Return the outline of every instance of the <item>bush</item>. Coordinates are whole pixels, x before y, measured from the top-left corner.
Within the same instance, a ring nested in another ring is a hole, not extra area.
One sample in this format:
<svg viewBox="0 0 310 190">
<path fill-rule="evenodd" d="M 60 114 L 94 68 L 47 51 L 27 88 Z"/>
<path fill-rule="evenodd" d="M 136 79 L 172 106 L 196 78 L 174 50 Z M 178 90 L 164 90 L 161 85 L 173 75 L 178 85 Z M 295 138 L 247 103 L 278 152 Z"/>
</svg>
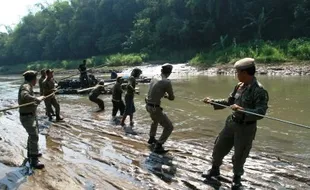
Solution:
<svg viewBox="0 0 310 190">
<path fill-rule="evenodd" d="M 310 43 L 309 39 L 292 39 L 288 44 L 287 51 L 289 55 L 296 58 L 300 60 L 306 60 L 310 59 Z"/>
<path fill-rule="evenodd" d="M 283 52 L 279 47 L 275 47 L 268 44 L 266 44 L 262 46 L 259 51 L 259 55 L 256 57 L 257 61 L 266 63 L 273 62 L 285 62 L 287 59 Z"/>
<path fill-rule="evenodd" d="M 134 66 L 141 65 L 143 61 L 142 56 L 137 54 L 129 54 L 125 55 L 118 53 L 120 54 L 112 55 L 108 57 L 106 62 L 108 66 L 126 66 Z"/>
</svg>

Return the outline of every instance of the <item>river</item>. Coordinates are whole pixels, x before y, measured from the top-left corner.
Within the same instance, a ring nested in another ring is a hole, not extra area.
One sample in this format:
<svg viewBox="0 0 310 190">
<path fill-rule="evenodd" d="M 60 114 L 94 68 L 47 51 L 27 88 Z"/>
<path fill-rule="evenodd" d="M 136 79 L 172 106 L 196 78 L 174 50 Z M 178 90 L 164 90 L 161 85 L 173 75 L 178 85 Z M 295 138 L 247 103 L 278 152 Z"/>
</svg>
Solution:
<svg viewBox="0 0 310 190">
<path fill-rule="evenodd" d="M 232 111 L 228 109 L 216 111 L 210 106 L 197 101 L 188 100 L 182 97 L 201 99 L 207 96 L 214 98 L 226 98 L 238 81 L 235 76 L 208 76 L 193 74 L 193 69 L 187 69 L 188 73 L 184 74 L 185 66 L 180 66 L 178 72 L 172 74 L 171 78 L 176 97 L 175 101 L 162 100 L 162 104 L 165 111 L 174 124 L 175 129 L 170 139 L 167 143 L 167 148 L 172 150 L 172 154 L 177 165 L 163 162 L 171 168 L 179 167 L 175 173 L 168 175 L 159 175 L 149 153 L 145 145 L 150 123 L 149 115 L 145 111 L 144 97 L 147 92 L 148 85 L 139 84 L 140 94 L 135 97 L 137 111 L 134 116 L 135 124 L 134 130 L 138 135 L 127 135 L 117 126 L 111 124 L 111 96 L 101 95 L 106 105 L 106 111 L 101 113 L 93 112 L 98 108 L 89 101 L 87 96 L 69 95 L 59 95 L 62 113 L 65 117 L 65 124 L 57 124 L 51 125 L 44 116 L 39 117 L 44 132 L 48 127 L 48 137 L 41 136 L 40 146 L 45 154 L 45 160 L 57 160 L 65 163 L 66 168 L 71 175 L 83 182 L 84 187 L 90 184 L 100 189 L 104 186 L 103 182 L 93 176 L 106 177 L 105 173 L 109 173 L 129 181 L 143 189 L 151 189 L 158 184 L 158 189 L 204 189 L 209 186 L 201 186 L 199 179 L 200 173 L 209 167 L 211 151 L 215 138 L 223 127 L 226 118 Z M 267 119 L 263 119 L 258 122 L 258 129 L 251 156 L 245 167 L 247 174 L 246 183 L 248 187 L 275 189 L 281 188 L 304 189 L 310 188 L 309 170 L 310 160 L 310 130 Z M 269 93 L 270 97 L 268 115 L 274 117 L 310 126 L 310 95 L 310 77 L 305 76 L 301 77 L 293 76 L 289 77 L 273 76 L 257 76 L 258 79 Z M 22 80 L 17 76 L 0 76 L 0 91 L 1 107 L 16 104 L 18 87 Z M 3 116 L 0 120 L 2 124 L 18 125 L 18 115 L 16 111 L 10 111 L 9 116 Z M 144 75 L 151 76 L 160 71 L 159 67 L 144 68 Z M 19 144 L 13 146 L 23 149 L 25 137 L 22 137 Z M 6 135 L 13 135 L 19 131 L 3 133 L 0 129 L 0 137 Z M 285 173 L 291 173 L 304 178 L 298 180 L 296 176 L 289 176 L 285 179 Z M 264 177 L 264 171 L 271 175 L 278 173 L 279 177 Z M 226 175 L 231 176 L 230 167 L 225 166 Z M 225 159 L 226 165 L 230 163 L 230 155 Z M 147 176 L 148 171 L 156 175 L 152 177 Z M 160 176 L 166 183 L 162 183 L 156 176 Z M 38 108 L 43 115 L 43 105 Z M 112 183 L 121 185 L 120 180 Z M 61 159 L 54 155 L 61 154 Z M 105 179 L 111 184 L 112 179 Z M 140 172 L 136 172 L 137 166 Z M 168 180 L 164 178 L 168 176 Z"/>
</svg>

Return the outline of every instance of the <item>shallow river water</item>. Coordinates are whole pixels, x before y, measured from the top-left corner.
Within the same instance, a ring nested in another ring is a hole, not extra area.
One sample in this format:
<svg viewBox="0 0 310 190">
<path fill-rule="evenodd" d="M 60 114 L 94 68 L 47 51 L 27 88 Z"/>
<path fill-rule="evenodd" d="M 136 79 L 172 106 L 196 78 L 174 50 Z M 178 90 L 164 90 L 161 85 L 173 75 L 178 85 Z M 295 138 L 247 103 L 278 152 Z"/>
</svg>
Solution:
<svg viewBox="0 0 310 190">
<path fill-rule="evenodd" d="M 226 98 L 238 81 L 234 76 L 206 76 L 174 73 L 171 78 L 176 97 L 175 101 L 162 100 L 162 107 L 174 124 L 175 129 L 166 146 L 171 150 L 173 159 L 169 157 L 159 157 L 150 153 L 145 143 L 148 137 L 150 121 L 149 116 L 145 110 L 144 98 L 149 85 L 139 84 L 140 94 L 135 97 L 135 102 L 137 111 L 134 116 L 135 124 L 134 130 L 138 135 L 126 135 L 120 127 L 111 123 L 111 97 L 107 95 L 102 95 L 106 108 L 105 112 L 98 113 L 94 112 L 98 107 L 89 101 L 87 96 L 69 95 L 57 95 L 61 105 L 62 114 L 66 118 L 64 123 L 57 123 L 48 129 L 49 136 L 41 136 L 40 145 L 47 160 L 59 159 L 67 169 L 69 174 L 82 183 L 84 188 L 91 189 L 95 186 L 99 189 L 104 186 L 100 178 L 109 173 L 134 184 L 137 188 L 146 189 L 208 189 L 208 185 L 201 183 L 200 174 L 209 167 L 214 139 L 223 127 L 226 117 L 230 114 L 231 110 L 214 111 L 213 108 L 200 102 L 187 99 L 183 97 L 199 99 L 208 96 L 214 98 Z M 258 130 L 251 154 L 245 167 L 246 172 L 245 185 L 258 189 L 305 189 L 310 188 L 309 170 L 310 160 L 310 130 L 267 119 L 258 122 Z M 258 76 L 258 80 L 263 84 L 270 96 L 268 115 L 274 117 L 310 126 L 310 77 L 280 77 Z M 16 104 L 17 93 L 21 80 L 18 76 L 0 76 L 0 90 L 1 108 Z M 226 156 L 224 164 L 224 174 L 228 177 L 232 177 L 230 156 Z M 45 117 L 39 117 L 41 125 L 47 126 L 51 124 Z M 18 114 L 11 110 L 13 120 L 18 124 Z M 151 76 L 159 68 L 150 71 L 146 69 L 145 75 Z M 43 116 L 43 105 L 38 108 Z M 114 180 L 106 178 L 110 185 Z M 120 185 L 120 180 L 112 183 Z M 54 155 L 61 154 L 61 159 Z"/>
</svg>

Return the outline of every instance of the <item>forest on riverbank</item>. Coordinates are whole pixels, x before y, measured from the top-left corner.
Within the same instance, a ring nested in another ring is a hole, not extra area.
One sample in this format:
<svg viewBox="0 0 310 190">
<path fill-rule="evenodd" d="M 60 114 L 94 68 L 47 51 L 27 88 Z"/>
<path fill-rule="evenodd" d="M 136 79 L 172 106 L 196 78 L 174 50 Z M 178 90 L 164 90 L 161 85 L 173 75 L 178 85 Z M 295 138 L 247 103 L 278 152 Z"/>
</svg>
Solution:
<svg viewBox="0 0 310 190">
<path fill-rule="evenodd" d="M 150 61 L 189 62 L 194 65 L 209 66 L 218 63 L 229 63 L 239 58 L 248 56 L 255 57 L 260 63 L 281 62 L 310 60 L 310 35 L 308 31 L 310 24 L 310 2 L 302 0 L 237 0 L 233 1 L 225 0 L 73 0 L 63 1 L 59 0 L 51 4 L 36 4 L 34 10 L 21 19 L 20 23 L 13 29 L 6 25 L 7 32 L 0 33 L 0 67 L 2 72 L 9 72 L 10 70 L 37 69 L 48 67 L 69 69 L 76 68 L 82 59 L 88 59 L 90 66 L 103 65 L 115 66 L 122 65 L 136 65 Z"/>
</svg>

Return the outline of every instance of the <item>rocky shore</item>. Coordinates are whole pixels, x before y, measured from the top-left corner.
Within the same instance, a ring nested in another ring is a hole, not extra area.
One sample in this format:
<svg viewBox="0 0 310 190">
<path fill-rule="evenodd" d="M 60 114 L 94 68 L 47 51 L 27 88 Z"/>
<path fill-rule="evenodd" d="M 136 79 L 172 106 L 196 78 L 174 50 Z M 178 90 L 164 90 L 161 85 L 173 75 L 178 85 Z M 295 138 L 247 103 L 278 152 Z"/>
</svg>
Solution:
<svg viewBox="0 0 310 190">
<path fill-rule="evenodd" d="M 261 75 L 282 76 L 301 76 L 310 75 L 310 65 L 295 65 L 291 64 L 281 65 L 274 65 L 266 66 L 268 65 L 257 64 L 257 74 Z M 207 69 L 200 69 L 199 73 L 205 75 L 233 75 L 235 74 L 235 70 L 232 65 L 225 65 L 221 66 L 211 67 Z"/>
<path fill-rule="evenodd" d="M 276 65 L 257 64 L 257 75 L 283 76 L 303 76 L 310 75 L 310 64 L 304 64 L 289 63 Z M 180 73 L 181 72 L 185 72 L 182 74 L 201 75 L 235 75 L 235 69 L 233 68 L 233 64 L 229 64 L 221 65 L 216 66 L 207 68 L 202 68 L 191 66 L 187 63 L 180 63 L 179 65 L 183 65 L 182 69 L 174 72 Z M 105 74 L 109 75 L 109 68 L 99 68 L 97 69 L 91 69 L 90 73 L 97 74 Z M 57 72 L 57 74 L 66 75 L 70 75 L 75 74 L 79 75 L 77 70 L 62 70 Z M 124 67 L 114 69 L 118 74 L 128 69 Z M 154 64 L 151 65 L 146 63 L 141 66 L 137 66 L 140 68 L 145 68 L 154 66 Z"/>
</svg>

